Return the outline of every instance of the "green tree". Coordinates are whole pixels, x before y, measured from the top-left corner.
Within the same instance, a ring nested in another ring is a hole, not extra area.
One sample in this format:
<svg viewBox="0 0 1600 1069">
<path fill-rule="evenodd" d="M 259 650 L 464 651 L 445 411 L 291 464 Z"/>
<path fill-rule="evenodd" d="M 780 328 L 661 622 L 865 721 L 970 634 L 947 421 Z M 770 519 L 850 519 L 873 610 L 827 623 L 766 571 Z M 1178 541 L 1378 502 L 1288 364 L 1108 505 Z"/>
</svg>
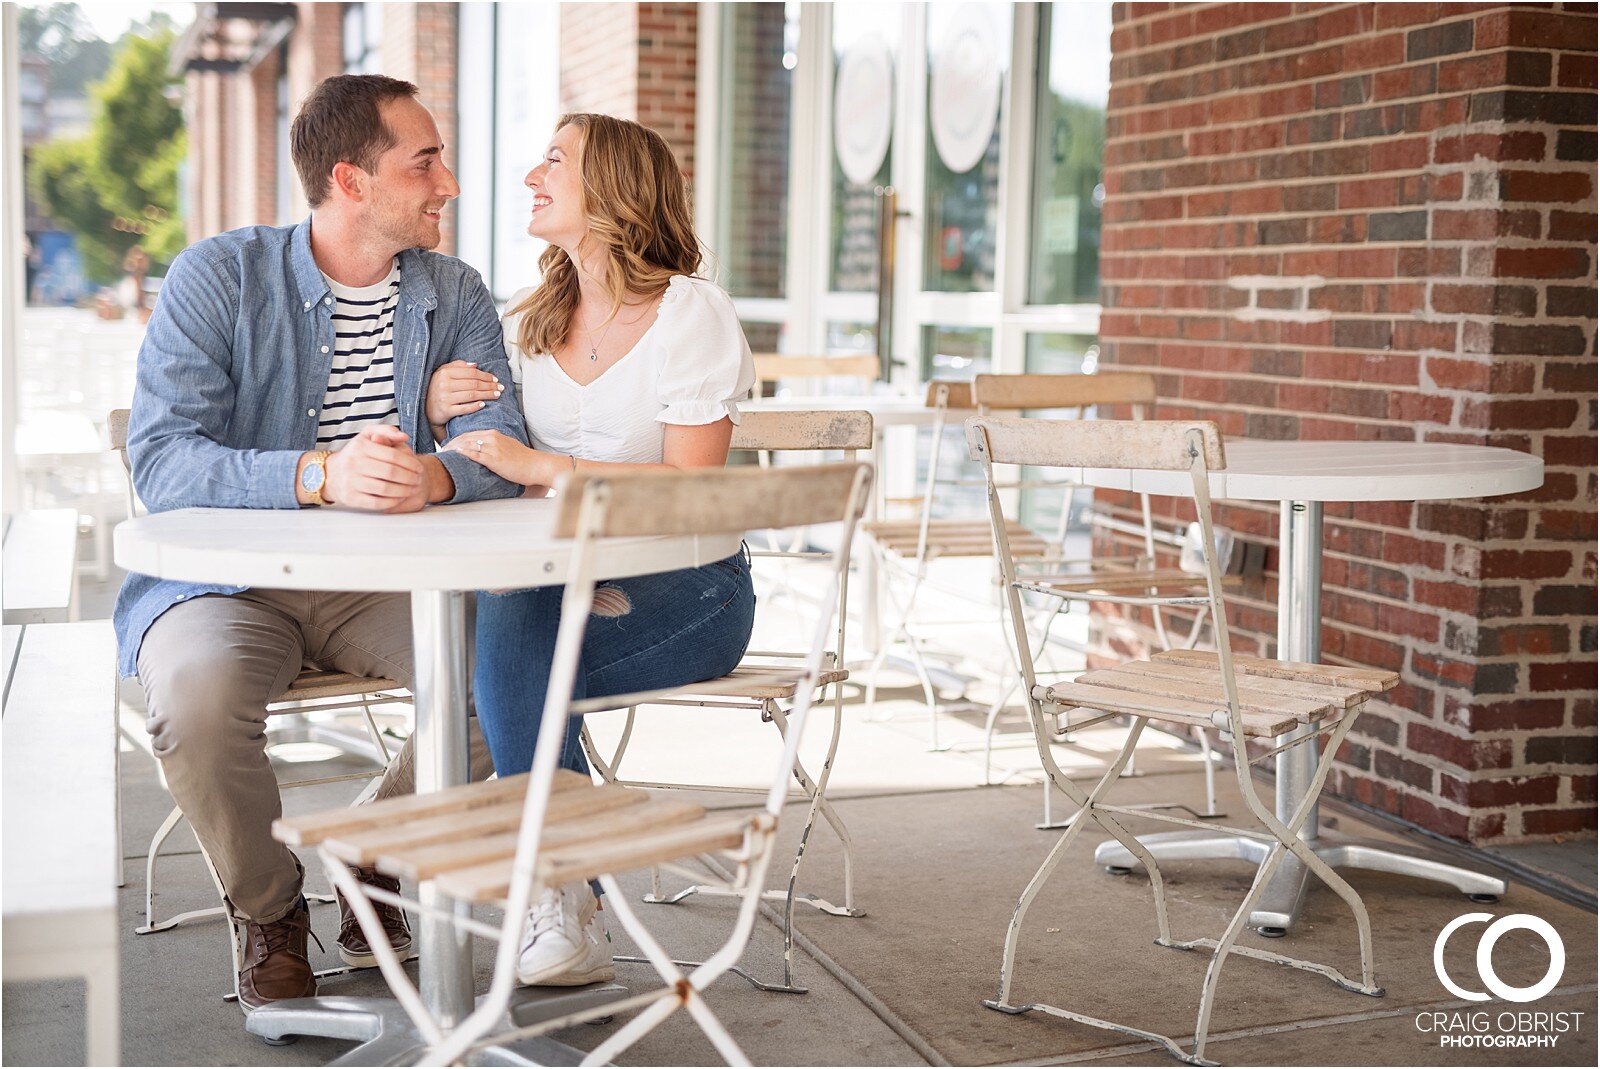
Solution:
<svg viewBox="0 0 1600 1069">
<path fill-rule="evenodd" d="M 34 195 L 51 214 L 76 234 L 89 278 L 108 283 L 120 275 L 122 258 L 130 247 L 139 243 L 156 263 L 168 263 L 184 245 L 183 225 L 178 213 L 178 171 L 187 149 L 181 110 L 167 95 L 176 80 L 167 73 L 167 58 L 174 35 L 170 25 L 146 37 L 130 33 L 122 38 L 105 79 L 91 87 L 91 129 L 84 138 L 52 142 L 34 150 L 30 178 Z"/>
</svg>

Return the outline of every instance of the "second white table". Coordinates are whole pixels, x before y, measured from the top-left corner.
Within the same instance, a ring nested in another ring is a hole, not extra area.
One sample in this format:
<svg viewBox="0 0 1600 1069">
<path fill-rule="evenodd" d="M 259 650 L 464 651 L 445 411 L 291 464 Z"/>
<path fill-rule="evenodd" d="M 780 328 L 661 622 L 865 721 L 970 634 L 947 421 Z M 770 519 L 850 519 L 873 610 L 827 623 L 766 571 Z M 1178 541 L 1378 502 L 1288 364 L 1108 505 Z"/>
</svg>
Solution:
<svg viewBox="0 0 1600 1069">
<path fill-rule="evenodd" d="M 1214 499 L 1278 501 L 1280 506 L 1278 658 L 1311 663 L 1320 660 L 1322 520 L 1324 502 L 1448 500 L 1516 493 L 1536 488 L 1544 481 L 1542 460 L 1513 450 L 1446 443 L 1226 440 L 1226 468 L 1209 474 L 1210 492 Z M 1505 881 L 1442 862 L 1401 853 L 1380 845 L 1322 836 L 1314 807 L 1301 834 L 1328 864 L 1418 876 L 1453 885 L 1469 896 L 1493 898 L 1504 893 Z M 1182 832 L 1141 837 L 1159 859 L 1236 858 L 1258 862 L 1267 854 L 1262 842 L 1227 836 Z M 1249 921 L 1265 935 L 1282 937 L 1294 923 L 1304 892 L 1307 869 L 1290 857 L 1281 867 Z M 1193 486 L 1188 472 L 1084 469 L 1076 473 L 1087 485 L 1167 496 L 1190 496 Z M 1287 820 L 1305 794 L 1316 765 L 1315 743 L 1307 743 L 1277 755 L 1275 812 Z M 1096 850 L 1096 862 L 1116 870 L 1133 866 L 1134 858 L 1122 845 L 1108 841 Z"/>
</svg>

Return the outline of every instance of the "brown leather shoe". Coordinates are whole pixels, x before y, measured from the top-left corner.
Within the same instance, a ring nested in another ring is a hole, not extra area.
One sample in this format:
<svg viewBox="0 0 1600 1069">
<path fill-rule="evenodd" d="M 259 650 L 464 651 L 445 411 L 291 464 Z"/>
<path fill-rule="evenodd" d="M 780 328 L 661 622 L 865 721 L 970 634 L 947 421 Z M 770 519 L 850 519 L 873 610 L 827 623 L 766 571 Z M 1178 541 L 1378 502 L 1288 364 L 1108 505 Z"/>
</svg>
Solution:
<svg viewBox="0 0 1600 1069">
<path fill-rule="evenodd" d="M 238 1000 L 246 1013 L 279 1000 L 315 996 L 317 989 L 312 967 L 308 959 L 307 938 L 310 933 L 310 916 L 306 900 L 302 896 L 291 911 L 278 920 L 263 924 L 247 920 L 243 925 L 244 954 L 242 968 L 238 978 Z"/>
<path fill-rule="evenodd" d="M 340 932 L 336 943 L 339 957 L 351 968 L 369 968 L 377 965 L 377 959 L 354 913 L 341 892 L 338 899 L 340 910 Z M 373 900 L 371 904 L 381 920 L 387 937 L 395 952 L 403 962 L 412 956 L 413 941 L 408 922 L 403 910 L 389 903 Z M 375 870 L 352 866 L 351 871 L 360 882 L 393 893 L 399 893 L 401 881 L 379 874 Z"/>
</svg>

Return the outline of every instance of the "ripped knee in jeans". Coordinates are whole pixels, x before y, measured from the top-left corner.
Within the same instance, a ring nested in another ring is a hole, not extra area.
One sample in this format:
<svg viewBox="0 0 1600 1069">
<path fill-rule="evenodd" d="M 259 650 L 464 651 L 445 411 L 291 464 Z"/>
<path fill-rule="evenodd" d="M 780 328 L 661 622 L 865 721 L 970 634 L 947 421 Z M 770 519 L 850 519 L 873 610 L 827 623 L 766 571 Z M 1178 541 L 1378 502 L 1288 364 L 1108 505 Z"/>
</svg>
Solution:
<svg viewBox="0 0 1600 1069">
<path fill-rule="evenodd" d="M 606 585 L 595 588 L 591 613 L 595 616 L 612 618 L 624 616 L 632 611 L 631 600 L 623 590 L 615 586 Z"/>
</svg>

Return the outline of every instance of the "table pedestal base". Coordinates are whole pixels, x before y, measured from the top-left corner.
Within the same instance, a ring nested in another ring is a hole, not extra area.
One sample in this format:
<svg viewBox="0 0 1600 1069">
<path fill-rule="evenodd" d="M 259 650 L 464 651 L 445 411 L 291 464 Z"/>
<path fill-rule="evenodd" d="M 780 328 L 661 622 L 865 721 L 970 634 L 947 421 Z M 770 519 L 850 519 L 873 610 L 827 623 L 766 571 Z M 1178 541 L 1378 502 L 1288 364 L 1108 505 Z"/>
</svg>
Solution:
<svg viewBox="0 0 1600 1069">
<path fill-rule="evenodd" d="M 1452 886 L 1472 898 L 1503 896 L 1508 885 L 1502 880 L 1438 860 L 1399 852 L 1391 843 L 1353 838 L 1325 830 L 1308 844 L 1320 859 L 1335 868 L 1349 868 L 1419 877 Z M 1176 860 L 1235 859 L 1260 865 L 1272 845 L 1260 840 L 1190 831 L 1140 836 L 1140 840 L 1159 861 Z M 1304 865 L 1292 857 L 1285 859 L 1248 921 L 1268 937 L 1282 937 L 1293 924 L 1305 892 L 1308 873 Z M 1121 844 L 1113 840 L 1098 845 L 1094 862 L 1112 870 L 1128 870 L 1139 863 Z"/>
<path fill-rule="evenodd" d="M 379 1066 L 415 1064 L 428 1045 L 397 1001 L 389 998 L 361 998 L 338 995 L 280 1001 L 249 1014 L 245 1029 L 273 1044 L 304 1035 L 353 1040 L 360 1045 L 329 1064 L 349 1066 Z M 610 1003 L 629 994 L 626 989 L 615 984 L 602 984 L 566 991 L 543 993 L 511 1005 L 506 1018 L 494 1031 L 506 1031 Z M 586 1053 L 544 1036 L 479 1050 L 466 1063 L 473 1065 L 579 1065 Z"/>
</svg>

